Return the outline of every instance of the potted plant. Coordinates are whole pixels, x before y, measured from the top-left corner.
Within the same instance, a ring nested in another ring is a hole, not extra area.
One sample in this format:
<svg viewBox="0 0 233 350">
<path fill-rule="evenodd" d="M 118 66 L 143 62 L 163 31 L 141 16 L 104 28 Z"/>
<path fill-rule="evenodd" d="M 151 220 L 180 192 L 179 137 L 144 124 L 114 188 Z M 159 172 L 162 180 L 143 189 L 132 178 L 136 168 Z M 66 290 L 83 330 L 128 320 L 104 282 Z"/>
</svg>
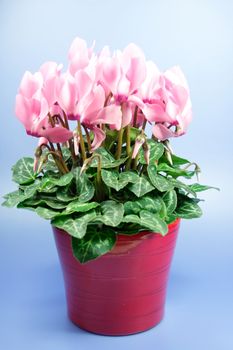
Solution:
<svg viewBox="0 0 233 350">
<path fill-rule="evenodd" d="M 3 205 L 33 210 L 42 217 L 51 221 L 64 275 L 69 316 L 72 321 L 84 329 L 100 334 L 123 335 L 139 332 L 155 326 L 163 317 L 168 274 L 181 218 L 186 219 L 198 218 L 202 214 L 197 193 L 211 187 L 185 181 L 199 175 L 200 169 L 197 164 L 174 154 L 169 143 L 170 137 L 178 137 L 186 133 L 192 114 L 188 85 L 180 67 L 173 67 L 164 73 L 160 72 L 154 63 L 146 60 L 142 51 L 134 44 L 128 45 L 124 50 L 112 53 L 106 46 L 97 56 L 92 47 L 88 48 L 84 40 L 76 38 L 70 47 L 68 69 L 63 74 L 62 66 L 54 62 L 45 62 L 35 74 L 25 72 L 16 99 L 16 115 L 23 124 L 28 135 L 40 138 L 34 158 L 24 157 L 13 166 L 13 179 L 18 185 L 18 189 L 6 195 Z"/>
</svg>

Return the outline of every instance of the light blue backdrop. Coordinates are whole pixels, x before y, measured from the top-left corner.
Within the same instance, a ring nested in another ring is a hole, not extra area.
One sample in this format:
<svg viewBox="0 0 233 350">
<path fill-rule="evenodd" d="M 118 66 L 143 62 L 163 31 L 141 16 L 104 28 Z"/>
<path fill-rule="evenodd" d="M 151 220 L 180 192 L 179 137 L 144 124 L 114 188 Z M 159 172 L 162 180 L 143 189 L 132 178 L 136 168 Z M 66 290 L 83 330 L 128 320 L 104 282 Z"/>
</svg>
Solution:
<svg viewBox="0 0 233 350">
<path fill-rule="evenodd" d="M 25 70 L 36 70 L 46 59 L 65 63 L 68 48 L 75 35 L 83 37 L 91 44 L 94 38 L 98 50 L 107 43 L 113 48 L 122 48 L 130 42 L 134 42 L 143 48 L 148 58 L 154 60 L 162 70 L 179 63 L 188 78 L 193 103 L 194 119 L 187 136 L 174 140 L 173 147 L 177 153 L 199 163 L 203 171 L 202 182 L 222 187 L 220 193 L 211 191 L 202 196 L 207 200 L 203 205 L 204 215 L 202 219 L 183 222 L 171 273 L 168 294 L 166 318 L 157 328 L 135 336 L 117 338 L 96 336 L 80 330 L 71 324 L 66 317 L 63 283 L 56 252 L 49 224 L 30 212 L 1 208 L 0 279 L 0 345 L 2 349 L 50 349 L 118 349 L 154 349 L 165 350 L 220 349 L 229 350 L 233 348 L 233 253 L 233 232 L 231 224 L 232 210 L 232 167 L 233 98 L 232 94 L 233 78 L 232 69 L 233 57 L 232 26 L 233 1 L 223 1 L 155 1 L 149 0 L 139 1 L 49 0 L 32 1 L 22 0 L 0 0 L 0 58 L 1 80 L 0 85 L 1 145 L 0 149 L 1 165 L 1 194 L 15 189 L 10 179 L 10 168 L 20 156 L 31 155 L 38 140 L 26 136 L 23 128 L 14 116 L 14 98 L 21 78 Z"/>
</svg>

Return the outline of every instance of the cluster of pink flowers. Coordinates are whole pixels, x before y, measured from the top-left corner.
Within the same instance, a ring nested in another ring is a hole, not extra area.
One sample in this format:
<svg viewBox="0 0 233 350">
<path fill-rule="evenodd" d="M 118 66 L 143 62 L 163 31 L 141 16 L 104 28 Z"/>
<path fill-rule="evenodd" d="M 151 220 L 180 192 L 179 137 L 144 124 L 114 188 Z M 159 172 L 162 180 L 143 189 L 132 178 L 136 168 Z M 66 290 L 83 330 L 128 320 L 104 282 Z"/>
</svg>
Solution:
<svg viewBox="0 0 233 350">
<path fill-rule="evenodd" d="M 117 50 L 112 54 L 107 46 L 98 55 L 94 53 L 93 46 L 89 48 L 84 40 L 76 38 L 71 45 L 68 55 L 69 63 L 67 71 L 63 73 L 62 66 L 54 62 L 47 62 L 40 67 L 39 71 L 33 74 L 27 71 L 23 76 L 16 99 L 16 114 L 18 118 L 24 125 L 28 134 L 37 137 L 42 137 L 51 142 L 58 143 L 63 143 L 73 137 L 78 139 L 77 134 L 69 129 L 66 120 L 79 120 L 83 126 L 94 133 L 94 139 L 91 146 L 93 150 L 99 147 L 105 138 L 105 130 L 103 123 L 110 128 L 118 130 L 128 125 L 140 127 L 146 122 L 152 125 L 152 131 L 155 137 L 162 141 L 171 137 L 179 136 L 185 133 L 191 120 L 191 105 L 188 86 L 185 78 L 180 68 L 176 66 L 164 72 L 160 72 L 155 64 L 151 61 L 146 61 L 144 54 L 136 45 L 130 44 L 122 51 Z"/>
</svg>

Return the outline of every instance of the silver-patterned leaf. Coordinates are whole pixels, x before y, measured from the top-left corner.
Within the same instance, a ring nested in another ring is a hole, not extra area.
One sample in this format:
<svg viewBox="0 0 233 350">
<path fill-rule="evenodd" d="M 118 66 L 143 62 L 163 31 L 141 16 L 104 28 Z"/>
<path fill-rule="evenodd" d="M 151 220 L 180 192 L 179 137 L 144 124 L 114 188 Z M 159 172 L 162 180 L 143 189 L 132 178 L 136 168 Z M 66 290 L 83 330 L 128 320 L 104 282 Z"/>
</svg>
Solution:
<svg viewBox="0 0 233 350">
<path fill-rule="evenodd" d="M 140 213 L 140 217 L 134 214 L 128 215 L 123 218 L 123 222 L 130 223 L 135 223 L 139 225 L 143 228 L 149 229 L 150 231 L 164 235 L 168 232 L 168 228 L 166 223 L 157 215 L 153 213 L 143 210 Z"/>
<path fill-rule="evenodd" d="M 163 197 L 163 201 L 165 202 L 167 213 L 167 215 L 171 215 L 176 208 L 177 204 L 177 195 L 175 190 L 169 190 Z"/>
<path fill-rule="evenodd" d="M 157 189 L 161 192 L 163 192 L 171 190 L 173 187 L 172 183 L 167 179 L 163 176 L 158 174 L 157 172 L 157 168 L 155 165 L 151 164 L 147 167 L 148 175 L 149 177 L 151 182 L 154 186 Z"/>
<path fill-rule="evenodd" d="M 202 211 L 198 204 L 193 200 L 190 199 L 190 198 L 186 198 L 188 199 L 182 201 L 182 203 L 179 203 L 179 204 L 174 213 L 176 216 L 182 218 L 187 219 L 198 218 L 202 215 Z"/>
<path fill-rule="evenodd" d="M 150 160 L 150 164 L 154 164 L 156 160 L 160 159 L 164 152 L 164 145 L 161 143 L 157 142 L 154 140 L 148 140 L 149 151 L 150 157 L 149 162 Z M 146 164 L 146 162 L 144 154 L 144 151 L 141 147 L 140 152 L 140 163 L 142 164 Z"/>
<path fill-rule="evenodd" d="M 69 216 L 64 216 L 58 217 L 53 220 L 52 221 L 52 225 L 65 231 L 71 235 L 72 236 L 81 239 L 86 233 L 88 223 L 92 222 L 96 217 L 96 213 L 94 210 L 87 213 L 80 217 L 74 219 Z"/>
<path fill-rule="evenodd" d="M 72 248 L 74 257 L 80 261 L 80 263 L 85 263 L 89 261 L 97 258 L 103 255 L 109 251 L 114 247 L 116 240 L 116 235 L 114 231 L 108 227 L 104 227 L 98 231 L 96 226 L 88 226 L 85 236 L 81 239 L 72 238 Z"/>
<path fill-rule="evenodd" d="M 154 188 L 149 181 L 145 175 L 139 176 L 137 182 L 133 182 L 135 183 L 129 185 L 128 188 L 131 192 L 133 192 L 137 197 L 141 197 L 148 193 L 155 189 Z"/>
<path fill-rule="evenodd" d="M 100 207 L 102 215 L 100 215 L 98 216 L 98 220 L 105 224 L 105 225 L 114 227 L 118 226 L 121 222 L 124 214 L 124 207 L 122 203 L 119 203 L 112 200 L 108 200 L 102 202 Z"/>
<path fill-rule="evenodd" d="M 26 184 L 34 181 L 35 179 L 35 174 L 33 169 L 34 163 L 34 162 L 33 158 L 27 157 L 25 157 L 17 161 L 17 163 L 12 167 L 13 175 L 13 181 L 14 181 L 19 184 Z"/>
<path fill-rule="evenodd" d="M 81 174 L 81 168 L 79 167 L 74 170 L 75 177 L 76 181 L 76 188 L 79 200 L 79 202 L 83 202 L 81 203 L 87 202 L 92 199 L 93 195 L 94 197 L 95 190 L 94 186 L 90 180 L 89 180 L 88 176 L 84 173 Z"/>
<path fill-rule="evenodd" d="M 99 206 L 99 203 L 95 202 L 85 203 L 80 203 L 79 200 L 74 200 L 76 201 L 73 201 L 68 204 L 66 209 L 64 213 L 70 214 L 76 212 L 86 212 Z"/>
</svg>

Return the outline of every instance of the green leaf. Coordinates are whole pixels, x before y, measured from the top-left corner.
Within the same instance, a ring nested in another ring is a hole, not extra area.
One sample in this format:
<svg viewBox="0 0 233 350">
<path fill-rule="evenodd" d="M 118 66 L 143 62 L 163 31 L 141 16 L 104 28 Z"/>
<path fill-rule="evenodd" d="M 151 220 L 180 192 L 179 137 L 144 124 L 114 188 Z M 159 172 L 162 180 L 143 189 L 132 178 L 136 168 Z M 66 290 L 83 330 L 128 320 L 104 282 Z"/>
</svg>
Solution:
<svg viewBox="0 0 233 350">
<path fill-rule="evenodd" d="M 67 204 L 63 202 L 58 201 L 56 198 L 50 197 L 46 197 L 42 196 L 44 197 L 34 197 L 30 198 L 23 202 L 23 204 L 26 208 L 27 206 L 31 207 L 34 207 L 39 206 L 43 207 L 47 206 L 53 209 L 62 209 L 66 208 Z"/>
<path fill-rule="evenodd" d="M 71 183 L 71 182 L 73 178 L 73 174 L 74 173 L 70 172 L 64 175 L 59 178 L 45 177 L 43 178 L 40 185 L 37 189 L 40 192 L 45 192 L 50 193 L 54 188 L 55 187 L 64 187 Z"/>
<path fill-rule="evenodd" d="M 79 202 L 83 202 L 81 203 L 87 202 L 93 198 L 95 190 L 94 186 L 85 173 L 80 174 L 81 170 L 81 168 L 79 167 L 74 170 L 74 171 L 76 182 L 76 188 L 79 200 Z"/>
<path fill-rule="evenodd" d="M 101 174 L 103 182 L 109 187 L 113 188 L 117 191 L 121 190 L 123 188 L 129 183 L 137 182 L 139 178 L 139 177 L 135 172 L 131 171 L 129 171 L 123 172 L 119 174 L 119 172 L 115 170 L 108 170 L 102 169 Z"/>
<path fill-rule="evenodd" d="M 97 258 L 103 255 L 109 251 L 114 247 L 116 240 L 116 235 L 114 231 L 108 227 L 103 227 L 99 232 L 96 226 L 89 225 L 87 229 L 85 236 L 81 239 L 77 239 L 73 238 L 72 241 L 72 248 L 74 257 L 78 259 L 81 263 L 85 263 L 89 261 Z"/>
<path fill-rule="evenodd" d="M 138 177 L 139 177 L 137 173 L 134 171 L 124 171 L 119 174 L 119 181 L 130 183 L 134 183 L 138 181 Z"/>
<path fill-rule="evenodd" d="M 171 178 L 169 180 L 174 187 L 180 189 L 184 190 L 188 193 L 194 195 L 192 196 L 196 197 L 196 193 L 188 186 L 190 185 L 187 185 L 184 183 L 178 180 Z"/>
<path fill-rule="evenodd" d="M 142 220 L 142 222 L 147 222 L 147 224 L 149 229 L 149 225 L 150 225 L 154 232 L 160 233 L 163 235 L 164 235 L 168 232 L 168 228 L 166 223 L 158 216 L 155 214 L 145 210 L 144 210 L 140 212 L 140 217 Z"/>
<path fill-rule="evenodd" d="M 2 204 L 2 206 L 9 207 L 9 208 L 13 207 L 17 205 L 21 202 L 25 200 L 25 196 L 23 191 L 21 190 L 16 190 L 4 196 L 5 200 Z"/>
<path fill-rule="evenodd" d="M 57 216 L 61 215 L 62 214 L 58 211 L 57 211 L 43 207 L 37 207 L 35 210 L 36 213 L 41 217 L 45 219 L 49 219 L 48 220 L 52 219 Z"/>
<path fill-rule="evenodd" d="M 175 190 L 169 190 L 163 197 L 163 201 L 165 202 L 167 213 L 167 215 L 171 215 L 175 209 L 177 205 L 177 195 Z"/>
<path fill-rule="evenodd" d="M 147 140 L 148 146 L 149 146 L 150 154 L 150 164 L 154 164 L 156 160 L 157 161 L 163 155 L 164 151 L 164 146 L 163 144 L 158 142 L 154 140 Z M 139 152 L 140 156 L 140 160 L 139 160 L 141 164 L 146 164 L 146 161 L 144 156 L 144 152 L 142 148 L 141 148 Z"/>
<path fill-rule="evenodd" d="M 197 218 L 201 216 L 202 215 L 202 211 L 198 204 L 196 203 L 195 199 L 187 198 L 189 197 L 182 196 L 183 199 L 178 201 L 178 205 L 174 213 L 176 216 L 181 218 L 188 219 Z"/>
<path fill-rule="evenodd" d="M 148 211 L 144 210 L 143 209 L 140 213 L 140 217 L 134 214 L 128 215 L 123 218 L 123 222 L 140 224 L 140 226 L 148 229 L 153 232 L 158 233 L 162 233 L 160 234 L 165 235 L 167 233 L 168 229 L 167 224 L 157 215 Z"/>
<path fill-rule="evenodd" d="M 103 202 L 102 202 L 100 207 L 102 214 L 102 215 L 97 217 L 97 220 L 99 220 L 107 226 L 114 226 L 112 227 L 118 226 L 121 222 L 123 218 L 124 212 L 124 207 L 122 203 L 119 203 L 112 200 L 108 200 Z"/>
<path fill-rule="evenodd" d="M 95 202 L 85 203 L 80 203 L 79 200 L 74 200 L 68 204 L 64 213 L 70 214 L 76 212 L 86 212 L 99 206 L 99 203 Z"/>
<path fill-rule="evenodd" d="M 33 182 L 35 180 L 36 176 L 33 169 L 34 163 L 34 162 L 33 158 L 25 157 L 16 162 L 18 163 L 16 163 L 12 168 L 13 174 L 13 181 L 14 181 L 19 184 L 25 184 Z"/>
<path fill-rule="evenodd" d="M 128 186 L 128 189 L 132 192 L 138 197 L 142 197 L 143 196 L 147 193 L 155 189 L 154 188 L 149 181 L 145 175 L 141 175 L 143 176 L 138 176 L 138 180 Z"/>
<path fill-rule="evenodd" d="M 52 225 L 67 232 L 68 233 L 72 236 L 80 239 L 83 238 L 86 233 L 88 223 L 92 221 L 96 218 L 96 213 L 94 210 L 87 213 L 80 217 L 74 219 L 69 216 L 64 216 L 58 217 L 52 220 Z"/>
<path fill-rule="evenodd" d="M 219 191 L 220 190 L 219 188 L 206 185 L 202 185 L 198 183 L 194 183 L 196 184 L 189 185 L 189 188 L 194 192 L 199 192 L 204 191 L 210 189 L 215 189 Z"/>
<path fill-rule="evenodd" d="M 134 201 L 128 201 L 124 203 L 124 210 L 126 215 L 131 214 L 138 214 L 142 209 L 149 211 L 153 213 L 158 213 L 161 209 L 162 204 L 161 203 L 161 199 L 158 197 L 154 197 L 144 196 Z"/>
<path fill-rule="evenodd" d="M 50 180 L 57 186 L 64 186 L 69 185 L 73 178 L 73 174 L 74 173 L 70 172 L 66 174 L 65 174 L 58 179 L 57 180 L 53 179 Z"/>
<path fill-rule="evenodd" d="M 177 216 L 173 213 L 169 215 L 168 215 L 166 219 L 166 223 L 169 224 L 173 222 L 177 219 Z"/>
<path fill-rule="evenodd" d="M 114 188 L 115 190 L 119 191 L 118 181 L 118 177 L 119 173 L 117 171 L 109 170 L 102 169 L 101 172 L 102 179 L 105 184 L 109 187 Z"/>
<path fill-rule="evenodd" d="M 161 192 L 163 192 L 171 190 L 173 187 L 172 183 L 167 179 L 164 176 L 157 174 L 157 167 L 154 165 L 150 164 L 147 168 L 148 174 L 149 177 L 151 182 L 154 186 L 157 189 Z"/>
<path fill-rule="evenodd" d="M 189 160 L 179 157 L 173 154 L 171 155 L 172 159 L 174 165 L 182 165 L 189 164 L 190 162 Z"/>
<path fill-rule="evenodd" d="M 167 216 L 167 208 L 165 203 L 161 197 L 159 197 L 161 204 L 161 208 L 159 212 L 159 216 L 163 219 L 165 219 Z"/>
<path fill-rule="evenodd" d="M 178 168 L 179 167 L 173 167 L 165 163 L 160 163 L 157 168 L 157 172 L 164 172 L 169 175 L 170 175 L 175 178 L 181 176 L 190 179 L 195 173 L 195 171 L 190 171 Z"/>
<path fill-rule="evenodd" d="M 78 199 L 78 196 L 76 194 L 72 193 L 71 189 L 68 187 L 62 187 L 64 188 L 59 188 L 57 191 L 56 196 L 58 200 L 65 202 L 70 202 L 76 199 Z"/>
</svg>

